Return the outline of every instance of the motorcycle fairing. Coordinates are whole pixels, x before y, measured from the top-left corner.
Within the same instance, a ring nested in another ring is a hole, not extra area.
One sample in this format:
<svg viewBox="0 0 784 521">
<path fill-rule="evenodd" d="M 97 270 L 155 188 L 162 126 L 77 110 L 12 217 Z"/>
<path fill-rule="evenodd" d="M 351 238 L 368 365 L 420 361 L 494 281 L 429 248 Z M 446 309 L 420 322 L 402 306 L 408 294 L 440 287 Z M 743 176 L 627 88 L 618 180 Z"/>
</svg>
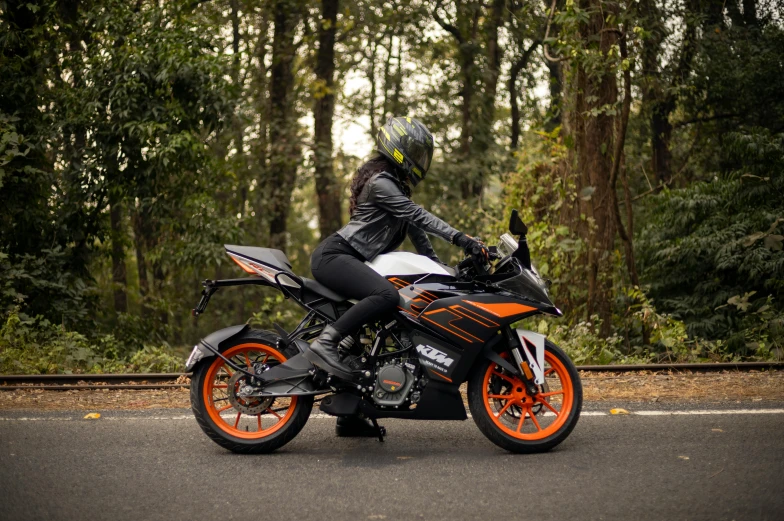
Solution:
<svg viewBox="0 0 784 521">
<path fill-rule="evenodd" d="M 410 277 L 396 276 L 387 278 L 395 287 L 399 291 L 400 298 L 398 309 L 413 316 L 418 316 L 428 305 L 436 300 L 446 297 L 457 295 L 457 289 L 448 283 L 437 283 L 417 284 L 415 280 L 405 280 L 409 278 L 423 279 L 421 276 Z"/>
<path fill-rule="evenodd" d="M 463 420 L 467 419 L 466 411 L 458 385 L 431 380 L 422 394 L 422 398 L 416 408 L 407 410 L 391 409 L 379 409 L 367 400 L 362 400 L 359 405 L 359 410 L 367 418 L 396 418 L 418 420 Z"/>
<path fill-rule="evenodd" d="M 461 377 L 465 376 L 464 364 L 461 363 L 464 353 L 448 343 L 416 329 L 411 335 L 411 339 L 421 365 L 427 369 L 429 375 L 439 381 L 458 384 L 462 382 Z M 472 358 L 473 352 L 466 355 Z"/>
<path fill-rule="evenodd" d="M 379 255 L 369 262 L 364 263 L 381 275 L 387 277 L 393 276 L 416 275 L 421 276 L 427 274 L 434 274 L 454 277 L 455 274 L 451 268 L 438 263 L 427 257 L 409 252 L 393 252 Z"/>
<path fill-rule="evenodd" d="M 459 348 L 480 348 L 502 328 L 525 317 L 538 312 L 538 308 L 526 302 L 508 296 L 484 293 L 453 296 L 436 300 L 431 303 L 416 317 L 421 321 L 447 338 Z"/>
</svg>

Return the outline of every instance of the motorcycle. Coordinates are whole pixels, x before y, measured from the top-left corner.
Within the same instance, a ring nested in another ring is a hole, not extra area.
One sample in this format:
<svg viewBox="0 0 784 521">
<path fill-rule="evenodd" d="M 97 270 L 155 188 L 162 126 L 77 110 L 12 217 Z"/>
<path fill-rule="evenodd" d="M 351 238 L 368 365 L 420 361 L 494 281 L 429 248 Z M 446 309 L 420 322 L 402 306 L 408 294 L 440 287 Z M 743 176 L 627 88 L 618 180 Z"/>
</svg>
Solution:
<svg viewBox="0 0 784 521">
<path fill-rule="evenodd" d="M 358 416 L 370 419 L 382 442 L 386 432 L 376 421 L 383 418 L 422 420 L 464 420 L 468 418 L 459 386 L 467 381 L 467 405 L 478 429 L 497 446 L 515 453 L 537 453 L 550 450 L 567 438 L 579 420 L 582 404 L 582 386 L 575 365 L 562 350 L 539 333 L 510 327 L 519 320 L 539 314 L 562 316 L 550 299 L 547 285 L 532 265 L 526 235 L 528 230 L 515 209 L 498 246 L 492 246 L 490 260 L 471 254 L 453 268 L 412 253 L 396 252 L 380 255 L 366 264 L 394 284 L 400 295 L 398 310 L 374 323 L 367 324 L 341 341 L 340 354 L 355 376 L 351 381 L 336 379 L 311 364 L 303 355 L 309 348 L 309 342 L 353 305 L 351 301 L 314 280 L 296 275 L 282 250 L 226 245 L 227 254 L 250 276 L 237 279 L 204 281 L 201 299 L 192 314 L 202 315 L 211 297 L 220 287 L 254 285 L 274 287 L 303 308 L 307 314 L 291 333 L 275 323 L 275 331 L 263 331 L 239 324 L 209 334 L 194 347 L 185 367 L 192 372 L 190 395 L 192 410 L 201 429 L 220 446 L 237 453 L 270 453 L 292 440 L 304 427 L 317 401 L 321 412 L 335 416 Z"/>
</svg>

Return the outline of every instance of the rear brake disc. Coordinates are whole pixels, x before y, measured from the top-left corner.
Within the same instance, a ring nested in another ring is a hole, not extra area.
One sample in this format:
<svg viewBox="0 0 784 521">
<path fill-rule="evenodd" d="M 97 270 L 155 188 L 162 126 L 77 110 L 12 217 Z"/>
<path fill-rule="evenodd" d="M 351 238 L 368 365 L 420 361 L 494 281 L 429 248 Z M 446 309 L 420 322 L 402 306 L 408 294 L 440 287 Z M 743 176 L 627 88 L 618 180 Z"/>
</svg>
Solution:
<svg viewBox="0 0 784 521">
<path fill-rule="evenodd" d="M 229 402 L 233 405 L 236 410 L 248 415 L 256 415 L 268 409 L 272 404 L 275 398 L 271 397 L 262 399 L 258 397 L 250 396 L 245 397 L 239 396 L 239 391 L 242 387 L 248 386 L 246 374 L 236 371 L 229 380 L 227 388 Z"/>
</svg>

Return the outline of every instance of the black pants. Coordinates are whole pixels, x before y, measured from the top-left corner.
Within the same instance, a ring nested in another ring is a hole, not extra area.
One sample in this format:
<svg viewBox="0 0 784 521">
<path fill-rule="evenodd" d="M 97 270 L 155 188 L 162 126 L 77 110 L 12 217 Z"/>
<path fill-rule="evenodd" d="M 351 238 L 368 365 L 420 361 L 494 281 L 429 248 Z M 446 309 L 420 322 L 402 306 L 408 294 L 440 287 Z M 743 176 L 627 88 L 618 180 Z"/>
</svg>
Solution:
<svg viewBox="0 0 784 521">
<path fill-rule="evenodd" d="M 365 259 L 338 234 L 333 234 L 320 243 L 311 256 L 311 270 L 315 279 L 324 285 L 348 298 L 360 300 L 336 321 L 333 326 L 343 336 L 353 333 L 362 325 L 396 309 L 399 301 L 399 295 L 393 284 L 364 264 Z"/>
</svg>

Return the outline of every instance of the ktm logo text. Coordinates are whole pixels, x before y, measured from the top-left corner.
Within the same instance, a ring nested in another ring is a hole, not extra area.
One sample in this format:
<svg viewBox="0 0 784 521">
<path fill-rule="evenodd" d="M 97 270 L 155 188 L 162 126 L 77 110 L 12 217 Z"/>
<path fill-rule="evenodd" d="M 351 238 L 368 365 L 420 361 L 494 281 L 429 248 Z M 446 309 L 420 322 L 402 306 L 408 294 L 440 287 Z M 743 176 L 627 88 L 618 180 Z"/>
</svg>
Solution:
<svg viewBox="0 0 784 521">
<path fill-rule="evenodd" d="M 420 344 L 416 348 L 419 353 L 427 358 L 432 360 L 437 363 L 444 365 L 445 367 L 449 367 L 455 361 L 451 358 L 449 358 L 447 354 L 433 347 Z"/>
</svg>

